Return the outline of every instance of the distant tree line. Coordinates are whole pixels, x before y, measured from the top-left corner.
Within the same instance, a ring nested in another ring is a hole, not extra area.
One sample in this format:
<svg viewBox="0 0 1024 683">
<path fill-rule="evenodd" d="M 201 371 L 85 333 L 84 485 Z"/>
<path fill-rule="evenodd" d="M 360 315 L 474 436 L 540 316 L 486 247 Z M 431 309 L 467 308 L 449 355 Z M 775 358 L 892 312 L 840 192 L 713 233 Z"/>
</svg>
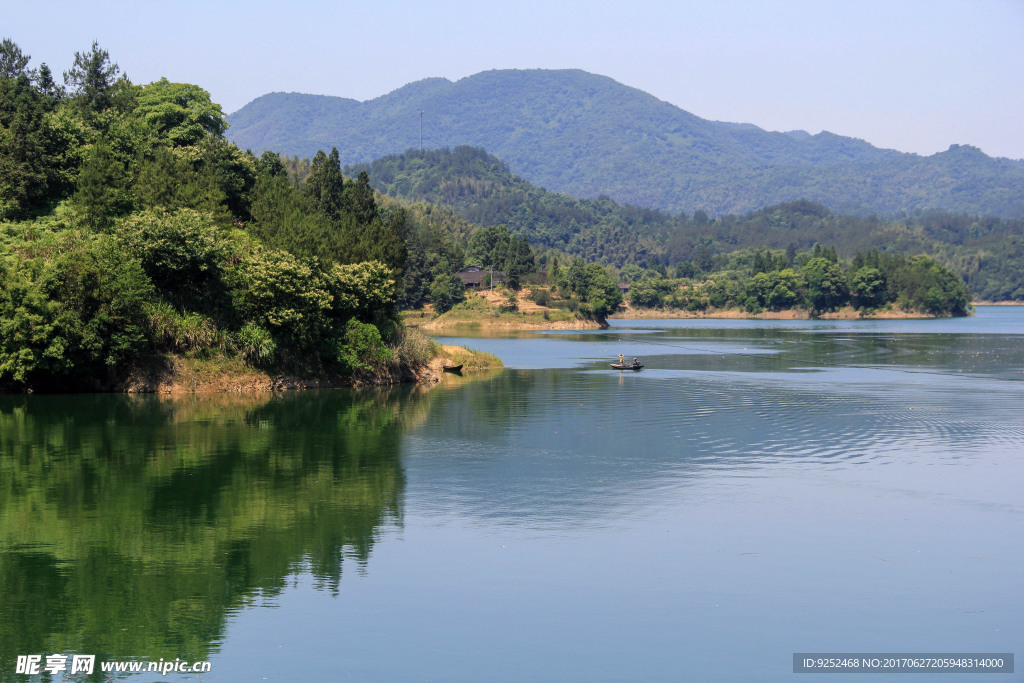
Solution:
<svg viewBox="0 0 1024 683">
<path fill-rule="evenodd" d="M 619 276 L 630 284 L 629 301 L 634 307 L 681 309 L 697 312 L 709 309 L 738 308 L 752 314 L 789 309 L 805 309 L 817 316 L 849 305 L 868 314 L 893 305 L 904 311 L 956 316 L 967 315 L 970 309 L 969 291 L 963 281 L 946 267 L 924 255 L 909 257 L 875 250 L 857 253 L 851 261 L 839 260 L 834 247 L 826 248 L 817 245 L 810 251 L 753 249 L 733 252 L 719 271 L 705 275 L 699 280 L 691 279 L 692 271 L 684 268 L 671 273 L 662 268 L 646 270 L 633 265 L 625 266 Z"/>
<path fill-rule="evenodd" d="M 1024 221 L 932 211 L 917 213 L 898 220 L 836 214 L 820 204 L 801 200 L 768 207 L 742 215 L 727 215 L 712 219 L 703 211 L 676 214 L 619 204 L 607 198 L 582 200 L 546 191 L 510 173 L 504 163 L 479 148 L 460 147 L 450 150 L 412 150 L 348 168 L 348 172 L 368 171 L 379 190 L 407 201 L 422 201 L 449 208 L 464 219 L 483 225 L 505 224 L 513 234 L 526 237 L 541 256 L 548 251 L 616 267 L 632 264 L 648 269 L 658 266 L 681 268 L 697 275 L 716 271 L 734 250 L 759 247 L 809 249 L 816 243 L 832 244 L 846 258 L 875 248 L 888 253 L 927 254 L 963 277 L 976 297 L 985 300 L 1024 300 Z"/>
</svg>

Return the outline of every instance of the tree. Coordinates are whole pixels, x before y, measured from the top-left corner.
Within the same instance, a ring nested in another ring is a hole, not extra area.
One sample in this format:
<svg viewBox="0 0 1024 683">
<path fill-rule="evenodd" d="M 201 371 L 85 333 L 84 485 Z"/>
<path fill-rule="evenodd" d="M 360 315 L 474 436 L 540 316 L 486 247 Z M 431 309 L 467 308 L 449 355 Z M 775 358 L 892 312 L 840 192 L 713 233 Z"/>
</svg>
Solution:
<svg viewBox="0 0 1024 683">
<path fill-rule="evenodd" d="M 617 285 L 605 269 L 598 264 L 591 263 L 584 266 L 584 273 L 586 278 L 584 300 L 594 317 L 603 318 L 615 311 L 622 302 L 622 295 Z"/>
<path fill-rule="evenodd" d="M 574 259 L 567 268 L 561 269 L 557 283 L 562 296 L 582 295 L 585 290 L 585 285 L 586 277 L 584 269 L 584 262 L 580 259 Z"/>
<path fill-rule="evenodd" d="M 118 227 L 117 235 L 120 248 L 137 259 L 144 271 L 169 302 L 181 308 L 203 308 L 215 304 L 228 247 L 225 237 L 209 215 L 190 209 L 183 209 L 174 212 L 150 211 L 133 214 Z"/>
<path fill-rule="evenodd" d="M 266 177 L 273 178 L 282 177 L 287 178 L 287 172 L 286 167 L 279 154 L 270 150 L 265 150 L 255 162 L 256 173 L 258 177 Z"/>
<path fill-rule="evenodd" d="M 654 308 L 660 306 L 663 302 L 661 293 L 655 285 L 653 280 L 649 279 L 644 279 L 632 285 L 629 292 L 631 305 L 640 308 Z"/>
<path fill-rule="evenodd" d="M 0 44 L 0 78 L 7 78 L 12 79 L 24 73 L 30 59 L 30 55 L 24 55 L 18 45 L 8 38 L 5 38 Z"/>
<path fill-rule="evenodd" d="M 334 339 L 330 314 L 333 297 L 329 290 L 330 284 L 327 277 L 313 263 L 297 258 L 286 252 L 259 248 L 255 248 L 233 265 L 225 277 L 232 294 L 234 307 L 244 318 L 269 331 L 286 347 L 302 352 L 315 354 L 323 343 Z"/>
<path fill-rule="evenodd" d="M 340 247 L 330 239 L 334 233 L 327 218 L 313 210 L 310 197 L 293 186 L 286 177 L 261 175 L 256 183 L 251 206 L 252 221 L 247 224 L 247 229 L 267 245 L 303 257 L 319 256 L 325 258 L 330 251 Z"/>
<path fill-rule="evenodd" d="M 449 310 L 455 305 L 465 300 L 465 289 L 463 281 L 457 274 L 437 274 L 430 287 L 430 299 L 434 306 L 435 311 L 440 314 Z"/>
<path fill-rule="evenodd" d="M 221 186 L 223 181 L 218 175 L 218 168 L 215 163 L 197 162 L 191 161 L 185 154 L 168 147 L 159 146 L 140 164 L 133 191 L 136 202 L 142 209 L 161 208 L 171 211 L 183 208 L 190 208 L 217 216 L 222 222 L 228 217 L 225 205 L 227 198 Z"/>
<path fill-rule="evenodd" d="M 26 218 L 43 209 L 49 201 L 54 165 L 46 147 L 47 127 L 45 121 L 46 110 L 43 99 L 31 85 L 28 75 L 23 72 L 14 77 L 0 77 L 0 219 Z"/>
<path fill-rule="evenodd" d="M 34 379 L 46 380 L 74 374 L 97 376 L 107 367 L 128 363 L 144 350 L 146 343 L 146 302 L 153 296 L 153 288 L 138 262 L 114 247 L 110 238 L 105 236 L 77 240 L 69 250 L 46 259 L 26 259 L 7 268 L 0 266 L 0 377 L 7 376 L 19 383 L 32 384 Z"/>
<path fill-rule="evenodd" d="M 87 225 L 95 229 L 105 229 L 111 226 L 115 218 L 129 212 L 133 206 L 128 186 L 129 174 L 121 162 L 112 152 L 108 144 L 101 141 L 93 146 L 81 170 L 77 190 L 74 196 L 74 203 Z"/>
<path fill-rule="evenodd" d="M 37 90 L 42 95 L 50 101 L 54 103 L 64 97 L 63 88 L 56 83 L 53 77 L 52 72 L 47 64 L 43 63 L 39 68 L 36 80 Z"/>
<path fill-rule="evenodd" d="M 310 167 L 310 172 L 302 188 L 311 201 L 313 209 L 323 214 L 331 221 L 339 220 L 343 211 L 344 201 L 344 180 L 341 172 L 339 156 L 337 148 L 333 148 L 329 157 L 321 150 L 316 153 Z"/>
<path fill-rule="evenodd" d="M 53 113 L 60 94 L 53 86 L 48 67 L 44 63 L 38 74 L 27 70 L 28 59 L 12 41 L 4 40 L 0 45 L 0 220 L 31 218 L 70 194 L 76 171 L 79 141 L 62 129 L 65 121 Z M 39 86 L 33 86 L 33 79 L 37 79 Z"/>
<path fill-rule="evenodd" d="M 533 251 L 525 237 L 511 239 L 508 246 L 506 260 L 500 267 L 506 274 L 508 285 L 514 289 L 518 289 L 521 278 L 535 270 L 535 257 Z"/>
<path fill-rule="evenodd" d="M 249 219 L 250 193 L 255 185 L 256 177 L 255 163 L 251 155 L 247 155 L 236 146 L 220 136 L 208 135 L 197 146 L 200 158 L 195 162 L 196 170 L 205 183 L 214 187 L 222 194 L 221 202 L 236 219 L 244 221 Z"/>
<path fill-rule="evenodd" d="M 469 241 L 469 258 L 475 261 L 484 267 L 493 266 L 500 269 L 507 259 L 509 244 L 512 238 L 508 227 L 504 225 L 495 225 L 479 229 L 473 233 Z"/>
<path fill-rule="evenodd" d="M 378 322 L 392 314 L 397 298 L 393 271 L 383 262 L 370 260 L 354 264 L 334 264 L 328 272 L 328 288 L 332 296 L 332 313 L 339 319 L 357 318 L 364 322 Z"/>
<path fill-rule="evenodd" d="M 137 94 L 134 115 L 142 120 L 162 143 L 175 147 L 196 145 L 206 136 L 221 136 L 228 126 L 219 105 L 213 103 L 208 92 L 197 85 L 171 82 L 165 77 L 142 87 Z"/>
<path fill-rule="evenodd" d="M 854 306 L 860 309 L 874 308 L 886 303 L 886 286 L 885 279 L 881 272 L 876 268 L 865 266 L 852 273 L 850 277 L 850 287 Z"/>
<path fill-rule="evenodd" d="M 802 269 L 802 273 L 806 279 L 808 288 L 807 297 L 814 311 L 827 311 L 834 310 L 847 302 L 848 296 L 845 280 L 842 269 L 837 263 L 830 260 L 831 254 L 826 250 L 821 250 L 824 255 L 812 258 Z"/>
<path fill-rule="evenodd" d="M 120 70 L 117 64 L 111 62 L 107 51 L 100 48 L 97 41 L 93 41 L 91 48 L 87 53 L 76 52 L 72 68 L 64 74 L 64 83 L 70 87 L 72 96 L 76 98 L 86 112 L 95 113 L 101 112 L 113 105 L 115 84 Z"/>
<path fill-rule="evenodd" d="M 799 274 L 790 267 L 771 273 L 769 277 L 772 285 L 771 291 L 768 295 L 766 303 L 768 308 L 775 311 L 790 308 L 796 305 L 799 300 L 798 291 L 804 284 Z"/>
<path fill-rule="evenodd" d="M 344 210 L 352 214 L 358 225 L 368 225 L 378 216 L 373 191 L 369 184 L 369 177 L 365 170 L 360 172 L 355 180 L 345 185 L 343 193 L 343 204 Z M 331 163 L 336 165 L 338 157 L 336 149 L 332 149 Z"/>
</svg>

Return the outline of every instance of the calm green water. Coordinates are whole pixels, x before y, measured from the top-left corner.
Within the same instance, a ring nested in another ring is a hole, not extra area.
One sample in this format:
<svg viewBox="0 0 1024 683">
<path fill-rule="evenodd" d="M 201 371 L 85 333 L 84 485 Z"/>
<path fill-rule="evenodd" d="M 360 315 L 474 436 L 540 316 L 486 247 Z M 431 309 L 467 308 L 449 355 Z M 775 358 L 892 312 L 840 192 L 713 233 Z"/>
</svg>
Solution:
<svg viewBox="0 0 1024 683">
<path fill-rule="evenodd" d="M 19 654 L 87 653 L 101 660 L 210 660 L 210 673 L 165 678 L 211 681 L 422 681 L 857 680 L 857 675 L 791 674 L 795 652 L 1024 652 L 1024 309 L 984 308 L 967 320 L 867 322 L 617 321 L 609 331 L 447 340 L 498 353 L 509 367 L 501 373 L 450 379 L 435 388 L 307 392 L 249 397 L 0 396 L 0 680 L 29 680 L 14 673 Z M 619 353 L 642 358 L 646 370 L 621 373 L 607 368 Z M 128 681 L 166 680 L 150 673 L 124 677 Z M 874 674 L 870 681 L 906 679 Z"/>
</svg>

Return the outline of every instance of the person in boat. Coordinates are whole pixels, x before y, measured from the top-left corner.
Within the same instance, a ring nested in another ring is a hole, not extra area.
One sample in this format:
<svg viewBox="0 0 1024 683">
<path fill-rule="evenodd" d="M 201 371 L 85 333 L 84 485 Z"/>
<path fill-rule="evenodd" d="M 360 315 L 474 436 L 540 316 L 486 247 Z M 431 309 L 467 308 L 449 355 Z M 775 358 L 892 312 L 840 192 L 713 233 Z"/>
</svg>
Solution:
<svg viewBox="0 0 1024 683">
<path fill-rule="evenodd" d="M 635 366 L 639 365 L 639 362 L 637 358 L 635 357 L 634 356 L 633 362 L 633 366 Z"/>
<path fill-rule="evenodd" d="M 624 356 L 623 354 L 619 354 L 619 358 L 620 360 L 619 365 L 624 365 Z"/>
</svg>

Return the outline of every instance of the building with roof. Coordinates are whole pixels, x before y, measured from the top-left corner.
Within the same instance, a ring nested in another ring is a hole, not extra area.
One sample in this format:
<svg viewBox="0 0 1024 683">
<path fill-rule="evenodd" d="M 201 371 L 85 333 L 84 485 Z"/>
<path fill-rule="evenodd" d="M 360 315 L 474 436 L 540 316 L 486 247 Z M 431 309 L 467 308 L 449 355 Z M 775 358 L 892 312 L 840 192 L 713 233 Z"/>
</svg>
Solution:
<svg viewBox="0 0 1024 683">
<path fill-rule="evenodd" d="M 484 287 L 485 277 L 490 276 L 490 283 L 493 285 L 499 285 L 504 283 L 506 274 L 501 271 L 486 269 L 476 265 L 469 265 L 458 271 L 457 273 L 462 280 L 467 289 L 480 289 Z"/>
</svg>

